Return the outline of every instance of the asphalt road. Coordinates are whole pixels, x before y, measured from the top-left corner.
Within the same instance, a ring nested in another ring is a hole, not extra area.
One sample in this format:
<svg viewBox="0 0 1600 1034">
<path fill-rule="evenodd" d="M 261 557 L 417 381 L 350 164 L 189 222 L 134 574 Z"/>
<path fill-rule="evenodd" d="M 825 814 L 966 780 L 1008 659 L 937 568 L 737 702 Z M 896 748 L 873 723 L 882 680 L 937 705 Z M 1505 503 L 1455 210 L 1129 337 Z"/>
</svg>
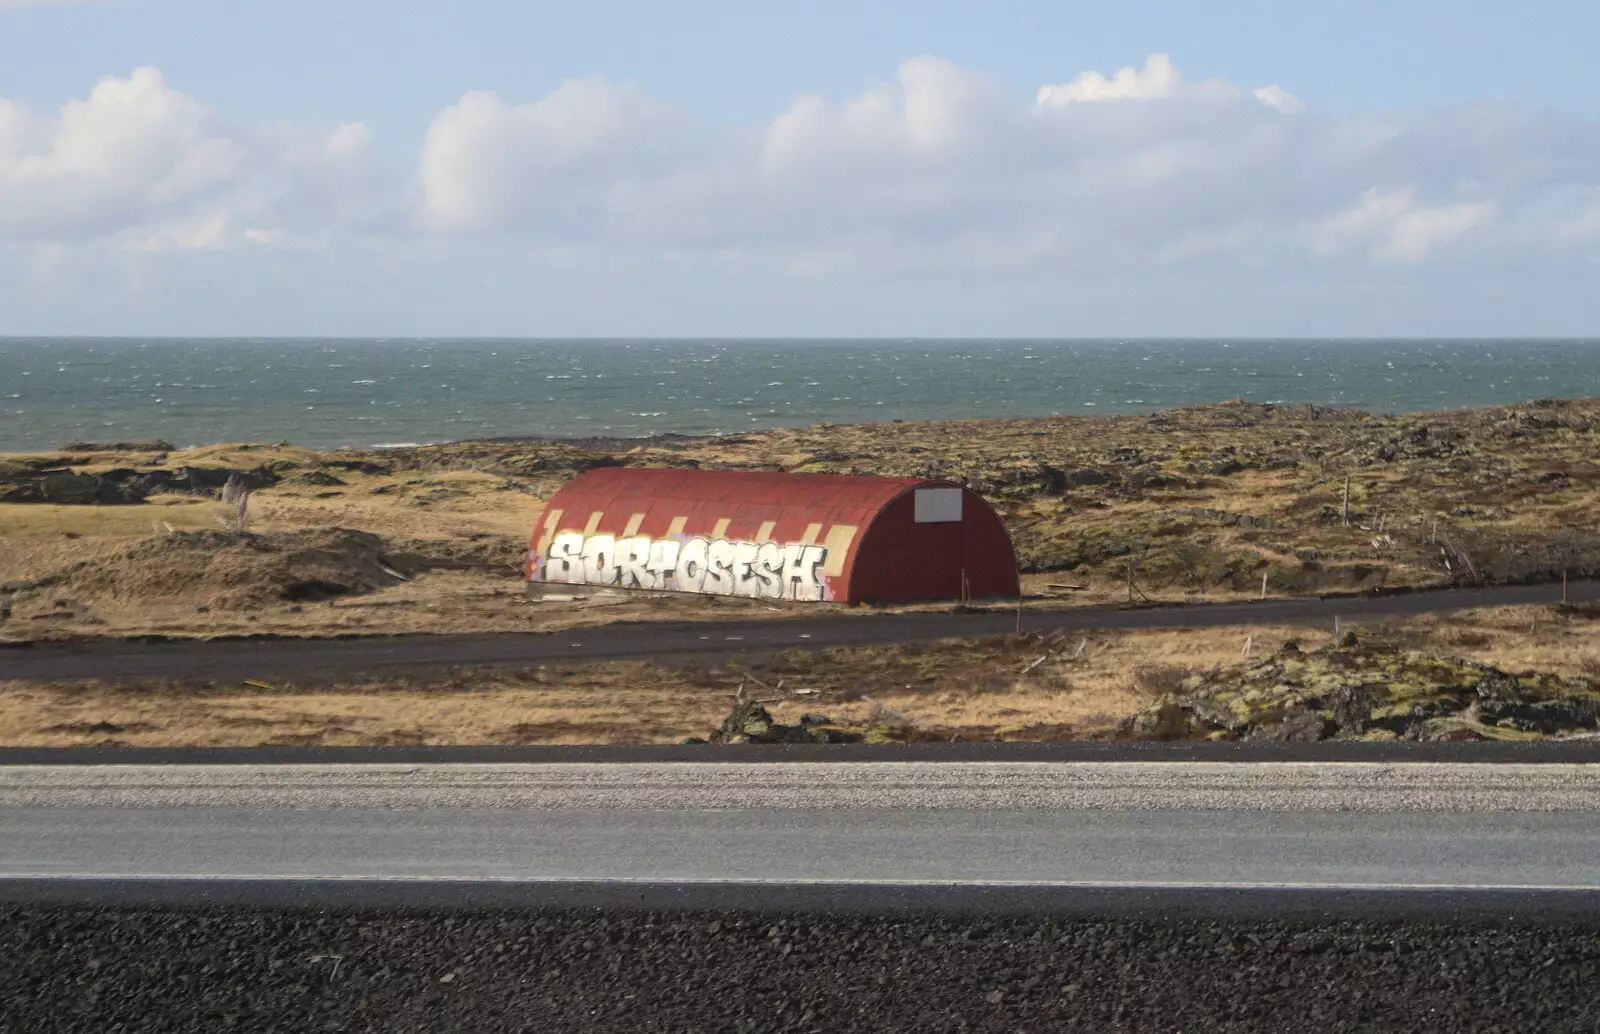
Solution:
<svg viewBox="0 0 1600 1034">
<path fill-rule="evenodd" d="M 107 764 L 0 767 L 0 1030 L 394 1030 L 739 1032 L 1113 1030 L 1193 1034 L 1340 1031 L 1595 1031 L 1600 948 L 1600 765 L 1589 764 L 1165 763 L 646 763 L 146 766 Z"/>
<path fill-rule="evenodd" d="M 1177 764 L 843 764 L 822 765 L 120 766 L 0 768 L 0 898 L 137 900 L 141 885 L 158 895 L 177 885 L 225 886 L 233 898 L 271 901 L 292 886 L 296 897 L 341 886 L 422 887 L 432 899 L 524 890 L 546 905 L 592 902 L 598 886 L 616 898 L 708 887 L 757 894 L 764 888 L 824 888 L 863 904 L 910 891 L 1215 894 L 1259 891 L 1365 895 L 1407 893 L 1600 895 L 1600 765 Z"/>
<path fill-rule="evenodd" d="M 624 659 L 770 652 L 775 649 L 874 644 L 1004 634 L 1016 628 L 1014 612 L 873 614 L 723 623 L 643 623 L 611 625 L 558 633 L 469 636 L 414 635 L 330 640 L 276 639 L 135 643 L 115 641 L 49 644 L 0 651 L 0 679 L 55 680 L 170 678 L 188 680 L 221 680 L 274 677 L 324 677 L 389 669 Z M 1025 614 L 1024 627 L 1032 631 L 1163 628 L 1261 624 L 1295 625 L 1330 624 L 1336 616 L 1350 622 L 1488 606 L 1556 603 L 1562 596 L 1558 584 L 1430 591 L 1386 596 L 1300 599 L 1150 608 L 1097 607 Z M 1570 584 L 1566 593 L 1573 602 L 1600 600 L 1600 581 Z"/>
</svg>

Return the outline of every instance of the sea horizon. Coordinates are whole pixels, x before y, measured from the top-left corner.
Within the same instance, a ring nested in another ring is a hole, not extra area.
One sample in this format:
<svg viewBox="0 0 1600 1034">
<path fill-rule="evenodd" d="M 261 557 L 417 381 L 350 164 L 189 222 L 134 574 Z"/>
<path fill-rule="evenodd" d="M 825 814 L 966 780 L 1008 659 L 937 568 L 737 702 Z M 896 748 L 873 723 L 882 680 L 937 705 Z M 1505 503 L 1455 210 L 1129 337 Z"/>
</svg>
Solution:
<svg viewBox="0 0 1600 1034">
<path fill-rule="evenodd" d="M 1540 397 L 1600 397 L 1600 337 L 1105 338 L 527 337 L 438 336 L 130 337 L 0 336 L 0 451 L 47 451 L 73 440 L 168 440 L 181 447 L 235 441 L 288 441 L 315 448 L 395 446 L 487 438 L 644 438 L 666 434 L 701 435 L 834 423 L 1138 413 L 1236 399 L 1284 405 L 1313 404 L 1391 414 L 1509 404 Z"/>
</svg>

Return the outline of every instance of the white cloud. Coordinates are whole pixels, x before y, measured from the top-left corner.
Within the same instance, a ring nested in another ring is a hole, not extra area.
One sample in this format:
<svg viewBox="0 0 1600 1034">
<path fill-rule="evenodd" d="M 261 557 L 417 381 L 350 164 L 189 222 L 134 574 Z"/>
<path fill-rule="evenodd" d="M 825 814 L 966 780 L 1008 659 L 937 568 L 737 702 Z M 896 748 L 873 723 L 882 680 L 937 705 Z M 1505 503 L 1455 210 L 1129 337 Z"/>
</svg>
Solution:
<svg viewBox="0 0 1600 1034">
<path fill-rule="evenodd" d="M 1152 55 L 1143 68 L 1085 75 L 1041 90 L 1033 108 L 1018 108 L 976 74 L 935 57 L 904 61 L 894 77 L 841 100 L 803 94 L 769 122 L 742 133 L 712 134 L 628 86 L 597 79 L 569 81 L 539 100 L 517 104 L 488 93 L 470 93 L 435 117 L 422 150 L 419 225 L 426 231 L 486 231 L 524 240 L 562 263 L 648 258 L 677 265 L 694 256 L 725 266 L 816 278 L 913 275 L 932 270 L 1089 271 L 1262 262 L 1424 264 L 1494 244 L 1493 231 L 1523 202 L 1556 185 L 1600 181 L 1600 141 L 1592 127 L 1529 112 L 1487 107 L 1372 117 L 1317 116 L 1279 86 L 1248 91 L 1219 80 L 1189 82 L 1165 55 Z"/>
<path fill-rule="evenodd" d="M 147 269 L 207 267 L 256 253 L 267 266 L 317 263 L 319 284 L 380 269 L 400 305 L 409 274 L 428 292 L 444 267 L 534 269 L 614 284 L 622 295 L 671 279 L 878 290 L 886 297 L 1004 293 L 1020 282 L 1065 285 L 1114 281 L 1131 291 L 1154 278 L 1196 285 L 1302 276 L 1323 284 L 1366 275 L 1393 278 L 1514 256 L 1570 256 L 1600 248 L 1600 128 L 1587 121 L 1500 105 L 1342 117 L 1306 109 L 1287 89 L 1187 80 L 1167 56 L 1154 54 L 1139 68 L 1075 75 L 1020 102 L 972 71 L 935 57 L 917 57 L 849 97 L 802 95 L 764 121 L 737 129 L 713 128 L 629 85 L 600 78 L 572 79 L 531 100 L 472 91 L 435 114 L 413 159 L 384 168 L 367 125 L 239 125 L 173 86 L 154 68 L 102 80 L 85 96 L 45 115 L 0 100 L 0 251 L 48 256 L 53 282 L 66 283 L 84 250 L 121 251 L 121 260 Z M 483 289 L 511 292 L 518 277 L 503 271 L 483 280 Z"/>
<path fill-rule="evenodd" d="M 64 228 L 97 229 L 167 207 L 236 176 L 246 154 L 235 142 L 213 131 L 209 114 L 197 103 L 169 88 L 158 69 L 141 68 L 125 79 L 106 77 L 97 83 L 87 98 L 66 103 L 56 118 L 36 116 L 15 104 L 0 103 L 0 230 L 25 233 L 35 229 L 58 232 Z"/>
<path fill-rule="evenodd" d="M 0 237 L 67 240 L 107 237 L 152 250 L 222 247 L 236 237 L 224 228 L 238 216 L 293 218 L 323 213 L 355 199 L 351 189 L 371 175 L 372 132 L 359 124 L 338 126 L 329 131 L 287 126 L 240 131 L 228 126 L 201 103 L 172 88 L 159 70 L 145 66 L 125 78 L 103 77 L 84 98 L 69 101 L 54 115 L 40 115 L 0 98 Z"/>
<path fill-rule="evenodd" d="M 782 171 L 783 167 L 835 160 L 842 148 L 879 154 L 931 155 L 971 141 L 973 131 L 993 109 L 994 99 L 978 77 L 940 58 L 924 57 L 903 61 L 894 83 L 877 85 L 838 106 L 816 95 L 802 96 L 767 126 L 762 136 L 762 158 L 767 171 Z"/>
<path fill-rule="evenodd" d="M 129 250 L 155 252 L 178 251 L 204 251 L 217 250 L 230 246 L 236 239 L 229 216 L 224 213 L 214 213 L 159 225 L 148 229 L 127 231 L 119 235 L 118 244 Z"/>
<path fill-rule="evenodd" d="M 1040 86 L 1036 95 L 1036 105 L 1042 109 L 1077 103 L 1113 101 L 1179 100 L 1217 103 L 1237 100 L 1245 94 L 1237 86 L 1215 78 L 1196 82 L 1187 80 L 1167 53 L 1149 55 L 1143 68 L 1124 67 L 1108 77 L 1094 71 L 1083 72 L 1067 83 Z M 1297 113 L 1304 110 L 1304 103 L 1277 84 L 1254 89 L 1251 94 L 1259 101 L 1284 113 Z"/>
<path fill-rule="evenodd" d="M 629 172 L 658 149 L 677 119 L 670 110 L 649 100 L 630 85 L 615 85 L 599 77 L 567 81 L 538 102 L 510 105 L 493 92 L 471 92 L 432 119 L 421 153 L 422 224 L 439 230 L 496 230 L 548 218 L 561 222 L 581 218 L 595 188 Z"/>
<path fill-rule="evenodd" d="M 1412 191 L 1371 188 L 1351 208 L 1321 220 L 1313 229 L 1313 248 L 1322 253 L 1336 252 L 1351 246 L 1365 249 L 1374 260 L 1385 262 L 1421 262 L 1436 246 L 1449 243 L 1488 223 L 1493 213 L 1493 206 L 1487 202 L 1428 205 L 1419 204 Z"/>
<path fill-rule="evenodd" d="M 1258 101 L 1286 114 L 1297 114 L 1306 111 L 1306 105 L 1296 96 L 1278 85 L 1267 85 L 1253 90 L 1252 94 Z"/>
</svg>

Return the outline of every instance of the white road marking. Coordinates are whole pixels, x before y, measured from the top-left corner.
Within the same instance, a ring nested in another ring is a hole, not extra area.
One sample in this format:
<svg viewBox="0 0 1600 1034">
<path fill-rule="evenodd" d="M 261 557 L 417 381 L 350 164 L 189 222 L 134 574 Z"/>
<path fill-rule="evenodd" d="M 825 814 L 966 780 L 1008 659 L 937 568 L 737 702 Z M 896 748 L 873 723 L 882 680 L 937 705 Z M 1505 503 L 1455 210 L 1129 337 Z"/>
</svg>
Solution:
<svg viewBox="0 0 1600 1034">
<path fill-rule="evenodd" d="M 1395 892 L 1429 892 L 1450 891 L 1474 893 L 1513 892 L 1600 892 L 1600 884 L 1393 882 L 1258 882 L 952 879 L 870 879 L 796 878 L 611 877 L 592 879 L 585 877 L 474 876 L 406 874 L 326 874 L 313 872 L 276 874 L 154 873 L 125 873 L 113 871 L 68 874 L 21 871 L 0 871 L 0 880 L 33 880 L 62 882 L 118 880 L 132 882 L 186 881 L 199 882 L 279 882 L 283 881 L 413 883 L 448 882 L 466 884 L 588 884 L 657 885 L 662 883 L 716 886 L 781 886 L 939 888 L 984 888 L 1225 891 L 1232 890 Z"/>
</svg>

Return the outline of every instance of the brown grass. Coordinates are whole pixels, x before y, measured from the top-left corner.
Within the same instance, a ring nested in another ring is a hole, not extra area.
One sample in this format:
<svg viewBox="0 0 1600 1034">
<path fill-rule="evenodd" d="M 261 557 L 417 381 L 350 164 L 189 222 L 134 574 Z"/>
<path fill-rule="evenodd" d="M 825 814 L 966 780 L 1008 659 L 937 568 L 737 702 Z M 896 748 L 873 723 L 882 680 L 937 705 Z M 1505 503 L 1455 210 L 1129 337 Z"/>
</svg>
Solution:
<svg viewBox="0 0 1600 1034">
<path fill-rule="evenodd" d="M 306 680 L 263 689 L 242 685 L 161 683 L 63 685 L 0 681 L 0 746 L 49 746 L 117 744 L 150 746 L 544 744 L 664 744 L 706 733 L 721 720 L 741 683 L 748 695 L 767 699 L 778 720 L 794 723 L 803 713 L 820 712 L 847 726 L 908 725 L 916 735 L 934 739 L 1050 739 L 1087 734 L 1137 710 L 1191 672 L 1239 661 L 1247 637 L 1256 656 L 1295 638 L 1308 649 L 1329 643 L 1330 629 L 1245 626 L 1215 629 L 1007 636 L 984 640 L 805 650 L 705 664 L 613 663 L 470 670 L 444 676 Z M 1353 626 L 1363 640 L 1490 663 L 1508 670 L 1600 677 L 1600 618 L 1553 608 L 1500 608 L 1429 618 Z"/>
<path fill-rule="evenodd" d="M 1193 673 L 1194 669 L 1170 665 L 1141 665 L 1134 668 L 1131 675 L 1132 684 L 1142 693 L 1151 697 L 1177 692 L 1183 680 Z"/>
<path fill-rule="evenodd" d="M 1139 417 L 983 420 L 783 429 L 732 436 L 638 442 L 475 442 L 378 452 L 317 452 L 289 445 L 224 444 L 173 452 L 65 452 L 5 462 L 52 462 L 88 472 L 153 465 L 277 469 L 285 480 L 253 497 L 251 531 L 265 538 L 349 528 L 378 535 L 389 552 L 420 557 L 432 566 L 415 581 L 348 597 L 334 607 L 305 607 L 260 591 L 250 610 L 221 614 L 138 593 L 73 591 L 65 608 L 54 591 L 19 600 L 0 638 L 27 639 L 101 635 L 341 634 L 353 630 L 433 632 L 554 629 L 602 621 L 759 616 L 790 609 L 745 601 L 584 594 L 586 599 L 530 606 L 514 590 L 521 556 L 544 501 L 578 470 L 597 462 L 946 477 L 972 485 L 1001 510 L 1025 567 L 1024 586 L 1034 610 L 1124 601 L 1131 558 L 1138 599 L 1171 602 L 1256 597 L 1265 574 L 1269 595 L 1449 583 L 1469 560 L 1485 576 L 1518 578 L 1600 567 L 1600 540 L 1591 529 L 1600 503 L 1600 465 L 1595 459 L 1600 400 L 1579 400 L 1394 417 L 1234 402 Z M 212 499 L 168 493 L 139 506 L 0 505 L 0 583 L 31 582 L 80 563 L 119 563 L 168 531 L 216 530 L 229 513 Z M 320 487 L 296 479 L 313 470 L 333 474 L 346 484 Z M 1337 519 L 1346 476 L 1351 484 L 1351 521 Z M 387 474 L 348 469 L 351 463 L 383 466 Z M 1448 569 L 1436 535 L 1456 552 Z"/>
</svg>

